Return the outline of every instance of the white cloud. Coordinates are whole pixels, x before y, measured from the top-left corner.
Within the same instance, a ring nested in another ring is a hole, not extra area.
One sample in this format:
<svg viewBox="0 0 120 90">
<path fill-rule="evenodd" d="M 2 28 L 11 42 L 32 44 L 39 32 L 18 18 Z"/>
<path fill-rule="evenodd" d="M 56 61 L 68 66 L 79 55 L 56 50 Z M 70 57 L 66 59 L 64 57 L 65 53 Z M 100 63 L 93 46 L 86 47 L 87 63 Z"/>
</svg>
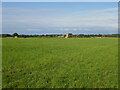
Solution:
<svg viewBox="0 0 120 90">
<path fill-rule="evenodd" d="M 9 9 L 4 12 L 3 21 L 3 27 L 7 32 L 7 29 L 11 30 L 16 29 L 14 30 L 18 29 L 18 30 L 20 29 L 22 33 L 22 30 L 26 30 L 27 33 L 27 31 L 34 32 L 32 31 L 39 32 L 49 32 L 53 33 L 58 32 L 70 32 L 68 31 L 75 32 L 92 32 L 96 33 L 105 32 L 109 33 L 113 32 L 117 32 L 118 24 L 117 8 L 112 8 L 104 9 L 96 11 L 97 10 L 89 11 L 92 13 L 84 14 L 85 15 L 77 14 L 72 14 L 74 13 L 69 14 L 56 14 L 58 15 L 54 14 L 51 15 L 47 12 L 52 11 L 52 13 L 56 12 L 57 9 L 52 10 L 46 9 L 39 10 L 33 11 L 35 10 L 29 10 L 27 11 L 27 8 L 26 10 L 20 9 L 22 10 L 13 9 L 13 7 L 10 11 Z M 19 11 L 21 14 L 16 16 L 14 15 L 7 16 L 8 11 L 10 12 L 12 9 L 12 13 L 14 14 Z M 24 12 L 30 12 L 29 13 L 29 15 L 20 15 Z M 46 12 L 46 14 L 43 14 L 37 12 L 39 11 Z M 110 12 L 115 12 L 113 13 L 108 13 Z M 65 11 L 63 10 L 62 10 L 61 11 Z M 60 13 L 60 11 L 58 12 Z M 35 15 L 36 14 L 38 15 Z"/>
<path fill-rule="evenodd" d="M 48 13 L 49 11 L 49 13 L 52 12 L 62 12 L 63 11 L 64 12 L 68 9 L 55 8 L 42 8 L 36 9 L 24 8 L 20 7 L 22 8 L 13 8 L 3 7 L 2 10 L 3 10 L 3 14 L 24 14 L 29 13 L 27 14 L 33 13 L 31 14 L 37 13 L 35 14 L 39 13 L 38 14 L 46 12 Z"/>
<path fill-rule="evenodd" d="M 103 13 L 114 12 L 118 12 L 118 7 L 114 7 L 116 8 L 110 8 L 99 10 L 93 10 L 93 13 Z"/>
</svg>

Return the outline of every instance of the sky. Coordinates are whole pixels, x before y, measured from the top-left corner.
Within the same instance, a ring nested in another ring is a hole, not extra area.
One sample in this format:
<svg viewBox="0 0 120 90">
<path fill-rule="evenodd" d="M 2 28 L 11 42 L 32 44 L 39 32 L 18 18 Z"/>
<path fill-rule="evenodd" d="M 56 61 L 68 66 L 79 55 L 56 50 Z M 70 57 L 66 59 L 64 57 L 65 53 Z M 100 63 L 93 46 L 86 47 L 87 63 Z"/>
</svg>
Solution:
<svg viewBox="0 0 120 90">
<path fill-rule="evenodd" d="M 119 0 L 33 0 L 35 1 L 31 0 L 2 0 L 2 2 L 119 2 Z"/>
<path fill-rule="evenodd" d="M 118 33 L 118 3 L 116 2 L 5 2 L 3 3 L 2 4 L 2 33 L 7 33 L 11 34 L 17 32 L 15 33 L 22 34 L 64 34 L 68 33 L 79 34 L 107 34 Z"/>
</svg>

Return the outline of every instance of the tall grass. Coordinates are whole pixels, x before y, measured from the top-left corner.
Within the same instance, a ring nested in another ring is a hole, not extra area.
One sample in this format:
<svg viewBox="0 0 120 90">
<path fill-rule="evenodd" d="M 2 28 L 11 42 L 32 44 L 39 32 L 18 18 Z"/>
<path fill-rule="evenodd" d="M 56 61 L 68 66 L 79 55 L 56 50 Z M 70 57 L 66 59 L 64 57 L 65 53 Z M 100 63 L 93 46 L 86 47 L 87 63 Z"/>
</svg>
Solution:
<svg viewBox="0 0 120 90">
<path fill-rule="evenodd" d="M 118 43 L 116 38 L 93 38 L 89 39 L 81 38 L 72 38 L 68 39 L 60 38 L 29 38 L 21 39 L 23 38 L 12 39 L 6 38 L 8 39 L 3 39 L 3 88 L 9 87 L 30 88 L 83 88 L 114 88 L 118 87 Z"/>
</svg>

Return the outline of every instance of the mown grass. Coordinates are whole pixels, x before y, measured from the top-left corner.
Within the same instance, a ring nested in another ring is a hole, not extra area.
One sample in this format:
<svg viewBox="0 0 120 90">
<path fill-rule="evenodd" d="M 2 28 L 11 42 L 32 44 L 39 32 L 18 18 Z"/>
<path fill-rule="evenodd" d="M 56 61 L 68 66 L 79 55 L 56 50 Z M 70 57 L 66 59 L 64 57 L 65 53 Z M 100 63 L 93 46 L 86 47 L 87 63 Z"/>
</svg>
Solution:
<svg viewBox="0 0 120 90">
<path fill-rule="evenodd" d="M 68 39 L 62 38 L 26 38 L 24 39 L 20 38 L 14 39 L 10 39 L 6 38 L 8 39 L 3 39 L 3 61 L 2 59 L 3 64 L 2 69 L 3 71 L 2 76 L 3 74 L 3 79 L 2 83 L 4 88 L 12 87 L 12 88 L 16 87 L 23 88 L 117 88 L 118 86 L 118 39 L 116 38 L 85 38 L 72 38 Z"/>
</svg>

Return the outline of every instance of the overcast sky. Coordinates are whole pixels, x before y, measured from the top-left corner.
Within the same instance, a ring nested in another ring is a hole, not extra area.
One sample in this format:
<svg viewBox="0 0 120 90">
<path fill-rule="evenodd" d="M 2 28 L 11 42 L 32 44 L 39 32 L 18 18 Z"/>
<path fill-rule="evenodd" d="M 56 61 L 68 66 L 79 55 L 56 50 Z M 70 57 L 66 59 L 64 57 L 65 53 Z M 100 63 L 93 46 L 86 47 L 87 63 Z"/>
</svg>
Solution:
<svg viewBox="0 0 120 90">
<path fill-rule="evenodd" d="M 20 34 L 60 34 L 71 33 L 78 34 L 82 33 L 87 34 L 105 34 L 118 33 L 118 3 L 116 2 L 72 2 L 18 2 L 14 3 L 10 2 L 6 3 L 4 2 L 2 7 L 3 13 L 2 12 L 3 18 L 3 33 L 8 33 L 12 34 L 12 33 L 16 32 Z"/>
</svg>

